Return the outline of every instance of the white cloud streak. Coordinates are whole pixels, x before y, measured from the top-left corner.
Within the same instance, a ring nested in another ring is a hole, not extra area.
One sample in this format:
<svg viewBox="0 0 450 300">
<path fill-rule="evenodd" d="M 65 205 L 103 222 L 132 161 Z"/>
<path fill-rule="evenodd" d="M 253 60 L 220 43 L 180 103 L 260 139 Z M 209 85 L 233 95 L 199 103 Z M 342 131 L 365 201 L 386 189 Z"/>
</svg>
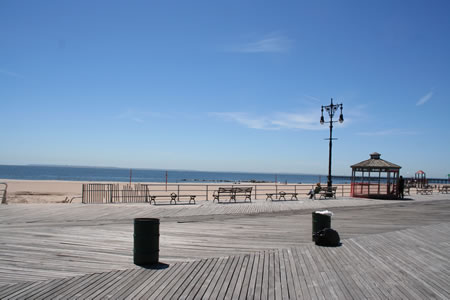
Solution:
<svg viewBox="0 0 450 300">
<path fill-rule="evenodd" d="M 289 51 L 291 47 L 293 41 L 285 37 L 278 34 L 270 34 L 263 38 L 255 41 L 233 47 L 231 49 L 232 52 L 247 53 L 281 53 Z"/>
<path fill-rule="evenodd" d="M 304 98 L 308 99 L 306 100 L 311 100 L 315 102 L 320 102 L 321 100 L 319 98 L 308 95 L 304 95 Z"/>
<path fill-rule="evenodd" d="M 235 122 L 249 128 L 264 130 L 279 130 L 283 129 L 306 130 L 320 130 L 324 128 L 319 124 L 319 120 L 316 113 L 306 113 L 302 114 L 298 113 L 279 113 L 269 116 L 252 116 L 246 113 L 240 112 L 226 112 L 222 113 L 211 113 L 211 115 L 220 117 L 225 120 Z"/>
<path fill-rule="evenodd" d="M 429 101 L 432 97 L 433 95 L 433 91 L 431 91 L 425 95 L 417 101 L 416 106 L 420 106 L 424 104 Z"/>
</svg>

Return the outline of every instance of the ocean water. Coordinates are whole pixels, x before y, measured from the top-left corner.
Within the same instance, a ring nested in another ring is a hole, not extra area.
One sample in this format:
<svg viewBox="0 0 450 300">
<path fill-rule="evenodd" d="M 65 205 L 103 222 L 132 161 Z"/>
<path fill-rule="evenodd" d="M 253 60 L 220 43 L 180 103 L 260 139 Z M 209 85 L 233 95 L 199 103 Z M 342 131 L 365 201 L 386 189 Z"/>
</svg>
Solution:
<svg viewBox="0 0 450 300">
<path fill-rule="evenodd" d="M 118 168 L 86 167 L 58 166 L 30 166 L 0 165 L 0 178 L 7 179 L 30 180 L 55 180 L 100 182 L 104 181 L 121 182 L 128 182 L 130 179 L 130 169 Z M 246 182 L 250 181 L 261 182 L 272 182 L 303 183 L 315 183 L 320 181 L 324 183 L 327 179 L 326 175 L 300 174 L 276 174 L 254 173 L 230 172 L 212 172 L 194 171 L 168 170 L 168 182 L 172 183 L 195 182 Z M 132 182 L 165 182 L 166 178 L 166 170 L 144 169 L 132 169 Z M 332 182 L 339 183 L 348 183 L 350 179 L 335 177 Z"/>
</svg>

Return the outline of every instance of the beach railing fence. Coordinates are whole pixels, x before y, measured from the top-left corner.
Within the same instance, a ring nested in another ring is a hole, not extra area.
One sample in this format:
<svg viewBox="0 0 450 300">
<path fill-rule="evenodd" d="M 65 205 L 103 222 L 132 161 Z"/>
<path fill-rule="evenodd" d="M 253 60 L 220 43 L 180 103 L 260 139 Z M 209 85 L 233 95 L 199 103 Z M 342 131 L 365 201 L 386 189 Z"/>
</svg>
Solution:
<svg viewBox="0 0 450 300">
<path fill-rule="evenodd" d="M 214 198 L 213 193 L 221 187 L 252 187 L 251 200 L 267 200 L 267 194 L 273 194 L 272 198 L 275 200 L 279 199 L 280 192 L 289 193 L 297 193 L 299 198 L 306 198 L 309 191 L 315 187 L 315 185 L 301 184 L 210 184 L 198 184 L 156 183 L 142 184 L 140 183 L 132 185 L 126 184 L 103 184 L 96 183 L 92 184 L 83 184 L 82 203 L 141 203 L 149 202 L 150 196 L 168 196 L 172 193 L 179 195 L 196 195 L 196 201 L 212 201 Z M 350 185 L 342 184 L 337 186 L 337 196 L 350 196 Z"/>
<path fill-rule="evenodd" d="M 6 204 L 7 202 L 7 187 L 8 187 L 7 183 L 0 183 L 0 201 L 1 199 L 0 203 L 2 204 Z"/>
<path fill-rule="evenodd" d="M 119 184 L 105 184 L 92 183 L 88 184 L 82 184 L 82 203 L 89 204 L 94 204 L 111 203 L 120 202 L 120 191 Z"/>
</svg>

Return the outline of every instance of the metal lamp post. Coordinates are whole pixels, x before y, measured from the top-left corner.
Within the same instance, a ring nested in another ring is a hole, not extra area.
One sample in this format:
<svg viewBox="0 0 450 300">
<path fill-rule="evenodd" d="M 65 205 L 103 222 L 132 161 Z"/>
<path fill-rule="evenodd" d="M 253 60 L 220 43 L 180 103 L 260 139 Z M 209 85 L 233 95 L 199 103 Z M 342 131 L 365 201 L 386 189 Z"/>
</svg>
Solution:
<svg viewBox="0 0 450 300">
<path fill-rule="evenodd" d="M 333 100 L 331 97 L 331 104 L 326 106 L 321 106 L 321 115 L 320 122 L 323 126 L 324 123 L 329 123 L 330 133 L 330 137 L 325 140 L 329 140 L 329 157 L 328 176 L 327 185 L 329 191 L 330 189 L 331 192 L 332 184 L 331 170 L 332 152 L 332 139 L 333 141 L 332 135 L 333 123 L 337 122 L 342 123 L 344 120 L 342 112 L 343 106 L 343 104 L 333 104 Z M 339 120 L 337 121 L 333 121 L 333 117 L 338 108 L 340 108 L 340 113 Z M 323 112 L 325 108 L 326 112 L 327 111 L 330 118 L 330 121 L 326 122 L 324 120 Z"/>
</svg>

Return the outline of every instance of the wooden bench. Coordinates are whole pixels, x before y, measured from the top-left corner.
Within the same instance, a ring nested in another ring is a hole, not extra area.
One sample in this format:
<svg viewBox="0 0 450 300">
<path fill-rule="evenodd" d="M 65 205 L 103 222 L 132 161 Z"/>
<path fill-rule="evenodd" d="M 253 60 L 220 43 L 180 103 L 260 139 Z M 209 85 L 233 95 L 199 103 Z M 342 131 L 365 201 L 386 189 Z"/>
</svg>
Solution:
<svg viewBox="0 0 450 300">
<path fill-rule="evenodd" d="M 429 187 L 424 187 L 426 188 L 417 188 L 416 190 L 416 194 L 428 195 L 432 195 L 433 191 L 433 189 Z"/>
<path fill-rule="evenodd" d="M 405 187 L 403 193 L 404 191 L 404 195 L 410 195 L 410 187 Z"/>
<path fill-rule="evenodd" d="M 438 193 L 444 193 L 448 194 L 449 192 L 450 186 L 448 185 L 444 185 L 440 187 L 439 187 L 438 191 L 440 192 Z"/>
<path fill-rule="evenodd" d="M 317 199 L 316 196 L 317 195 L 319 194 L 319 199 L 325 198 L 324 199 L 328 198 L 332 198 L 336 199 L 336 195 L 337 187 L 331 187 L 331 191 L 328 187 L 321 187 L 319 193 L 315 193 L 314 195 L 314 199 Z"/>
<path fill-rule="evenodd" d="M 150 205 L 153 201 L 154 204 L 156 204 L 156 199 L 159 198 L 159 199 L 170 198 L 170 203 L 171 205 L 173 201 L 174 204 L 177 204 L 177 198 L 179 202 L 180 201 L 180 197 L 189 197 L 189 204 L 193 201 L 194 205 L 195 203 L 195 201 L 196 195 L 177 195 L 177 194 L 173 192 L 169 195 L 151 195 L 147 196 L 150 198 Z"/>
<path fill-rule="evenodd" d="M 179 199 L 183 197 L 184 197 L 188 198 L 186 197 L 189 197 L 189 203 L 190 205 L 192 201 L 194 205 L 195 204 L 197 203 L 195 201 L 196 195 L 178 195 L 177 198 L 178 198 L 178 202 L 182 201 Z"/>
<path fill-rule="evenodd" d="M 213 201 L 217 200 L 218 204 L 220 202 L 220 198 L 226 197 L 229 198 L 230 203 L 233 199 L 235 203 L 238 196 L 242 196 L 246 198 L 244 198 L 244 202 L 248 199 L 251 203 L 251 197 L 252 187 L 238 187 L 224 188 L 220 187 L 218 190 L 214 191 L 213 196 L 214 197 Z"/>
<path fill-rule="evenodd" d="M 278 199 L 274 199 L 277 200 L 286 200 L 285 196 L 288 195 L 288 196 L 290 195 L 291 196 L 290 200 L 298 200 L 297 195 L 298 197 L 298 193 L 294 192 L 287 192 L 281 191 L 277 193 L 266 193 L 267 199 L 266 197 L 266 201 L 270 199 L 272 201 L 274 201 L 273 196 L 279 196 Z"/>
</svg>

